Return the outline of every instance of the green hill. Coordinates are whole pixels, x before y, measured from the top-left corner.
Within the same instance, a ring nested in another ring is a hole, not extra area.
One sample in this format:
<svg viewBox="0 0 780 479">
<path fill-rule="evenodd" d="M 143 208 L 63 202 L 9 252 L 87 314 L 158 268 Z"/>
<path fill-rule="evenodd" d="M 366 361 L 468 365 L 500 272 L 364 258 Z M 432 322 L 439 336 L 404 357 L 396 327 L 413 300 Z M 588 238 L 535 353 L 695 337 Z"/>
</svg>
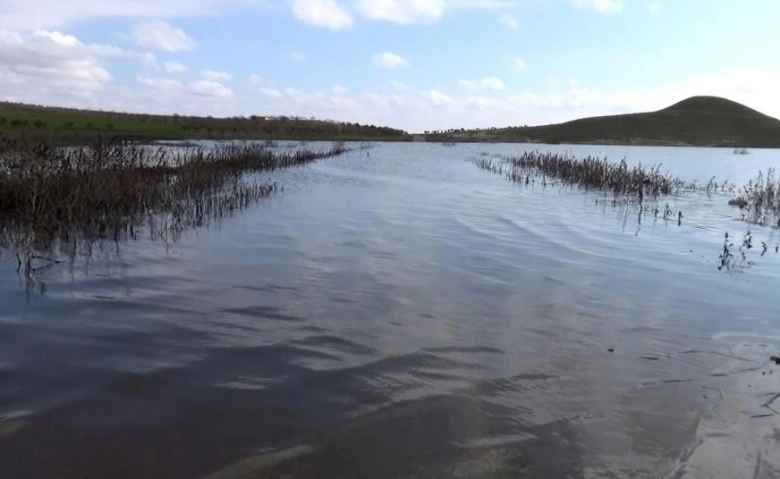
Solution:
<svg viewBox="0 0 780 479">
<path fill-rule="evenodd" d="M 427 141 L 469 141 L 567 143 L 677 145 L 748 147 L 780 147 L 780 121 L 743 105 L 723 98 L 703 96 L 689 98 L 662 110 L 651 112 L 585 118 L 558 124 L 528 127 L 495 128 L 484 130 L 463 130 L 427 135 Z"/>
<path fill-rule="evenodd" d="M 156 115 L 84 110 L 4 102 L 0 102 L 0 135 L 12 138 L 23 136 L 30 138 L 45 138 L 60 143 L 77 143 L 91 140 L 99 136 L 117 136 L 135 139 L 217 139 L 332 140 L 409 140 L 406 131 L 380 126 L 281 116 L 262 116 L 219 118 L 172 115 Z"/>
</svg>

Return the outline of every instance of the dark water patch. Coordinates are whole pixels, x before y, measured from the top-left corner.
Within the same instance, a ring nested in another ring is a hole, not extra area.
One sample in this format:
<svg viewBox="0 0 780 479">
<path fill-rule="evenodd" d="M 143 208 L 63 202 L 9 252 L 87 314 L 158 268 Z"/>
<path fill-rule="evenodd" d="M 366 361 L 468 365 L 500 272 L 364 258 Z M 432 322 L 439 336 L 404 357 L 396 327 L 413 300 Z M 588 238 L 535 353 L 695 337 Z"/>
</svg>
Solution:
<svg viewBox="0 0 780 479">
<path fill-rule="evenodd" d="M 331 335 L 321 335 L 317 336 L 311 336 L 301 340 L 294 341 L 293 344 L 304 346 L 310 346 L 330 348 L 342 352 L 364 355 L 369 355 L 377 353 L 374 349 L 366 347 L 349 339 Z"/>
<path fill-rule="evenodd" d="M 359 301 L 350 299 L 341 298 L 335 297 L 330 298 L 331 302 L 343 304 L 359 304 Z"/>
<path fill-rule="evenodd" d="M 256 307 L 238 308 L 226 308 L 221 311 L 225 313 L 247 316 L 252 318 L 276 320 L 276 321 L 295 322 L 305 321 L 305 319 L 295 316 L 282 313 L 278 308 L 254 306 Z"/>
<path fill-rule="evenodd" d="M 295 287 L 288 286 L 274 285 L 259 286 L 245 285 L 236 285 L 237 288 L 245 289 L 250 291 L 263 292 L 269 292 L 273 293 L 285 291 L 296 291 Z"/>
<path fill-rule="evenodd" d="M 475 346 L 476 347 L 468 347 L 448 346 L 450 347 L 431 348 L 427 348 L 423 351 L 434 353 L 461 353 L 470 354 L 472 353 L 477 354 L 481 353 L 490 354 L 503 354 L 503 351 L 496 348 Z"/>
</svg>

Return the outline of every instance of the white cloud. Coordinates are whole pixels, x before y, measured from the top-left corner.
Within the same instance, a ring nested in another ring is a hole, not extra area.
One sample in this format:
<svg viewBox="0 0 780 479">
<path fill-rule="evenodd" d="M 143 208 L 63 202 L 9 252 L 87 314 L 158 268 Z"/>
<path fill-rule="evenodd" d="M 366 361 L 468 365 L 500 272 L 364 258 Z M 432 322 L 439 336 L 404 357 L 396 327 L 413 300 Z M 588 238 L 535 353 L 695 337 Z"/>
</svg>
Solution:
<svg viewBox="0 0 780 479">
<path fill-rule="evenodd" d="M 374 55 L 372 59 L 374 64 L 378 68 L 392 70 L 404 68 L 409 66 L 409 63 L 406 59 L 399 55 L 391 52 L 385 52 Z"/>
<path fill-rule="evenodd" d="M 460 80 L 458 83 L 461 87 L 474 90 L 493 90 L 497 91 L 506 89 L 503 81 L 496 77 L 487 77 L 479 80 Z"/>
<path fill-rule="evenodd" d="M 433 105 L 437 107 L 447 106 L 455 104 L 455 101 L 452 97 L 437 90 L 430 90 L 427 92 L 427 96 L 431 103 Z"/>
<path fill-rule="evenodd" d="M 513 29 L 517 29 L 520 24 L 517 18 L 510 14 L 504 14 L 499 18 L 499 22 L 503 25 L 509 28 Z"/>
<path fill-rule="evenodd" d="M 159 91 L 177 91 L 181 89 L 183 85 L 182 83 L 176 80 L 164 78 L 160 78 L 138 77 L 138 81 L 145 86 Z"/>
<path fill-rule="evenodd" d="M 144 67 L 155 69 L 159 69 L 159 64 L 157 58 L 153 53 L 149 52 L 138 53 L 134 52 L 128 52 L 128 55 L 131 57 L 137 58 Z"/>
<path fill-rule="evenodd" d="M 207 81 L 214 82 L 222 82 L 231 81 L 234 77 L 229 73 L 222 71 L 209 70 L 205 70 L 200 72 L 200 78 Z"/>
<path fill-rule="evenodd" d="M 234 94 L 230 89 L 219 83 L 203 80 L 186 83 L 171 78 L 138 76 L 137 79 L 139 88 L 120 88 L 107 94 L 102 101 L 109 105 L 117 101 L 117 97 L 126 106 L 120 110 L 138 111 L 148 113 L 178 113 L 182 112 L 202 116 L 213 114 L 231 115 L 235 110 Z"/>
<path fill-rule="evenodd" d="M 278 90 L 273 88 L 263 87 L 259 89 L 261 90 L 260 91 L 263 95 L 274 98 L 282 98 L 283 94 Z"/>
<path fill-rule="evenodd" d="M 36 36 L 40 37 L 44 37 L 50 39 L 54 43 L 61 46 L 70 46 L 68 47 L 79 46 L 83 44 L 73 36 L 60 33 L 56 31 L 52 32 L 40 30 L 36 32 Z"/>
<path fill-rule="evenodd" d="M 230 89 L 218 82 L 205 80 L 201 80 L 185 84 L 177 80 L 166 78 L 152 78 L 139 76 L 137 79 L 139 83 L 155 92 L 165 94 L 168 99 L 174 98 L 177 104 L 181 104 L 186 102 L 185 97 L 196 97 L 205 101 L 222 100 L 232 100 L 234 95 Z"/>
<path fill-rule="evenodd" d="M 233 93 L 231 90 L 220 83 L 206 80 L 199 80 L 188 85 L 187 90 L 188 94 L 194 95 L 211 99 L 220 99 L 224 100 L 233 98 Z"/>
<path fill-rule="evenodd" d="M 338 95 L 345 95 L 349 94 L 349 89 L 341 85 L 335 85 L 332 89 L 333 94 Z"/>
<path fill-rule="evenodd" d="M 518 56 L 513 58 L 512 59 L 512 65 L 514 70 L 518 72 L 523 72 L 527 70 L 527 65 L 523 58 L 522 58 Z"/>
<path fill-rule="evenodd" d="M 501 101 L 497 99 L 478 96 L 476 97 L 469 97 L 466 102 L 467 106 L 483 110 L 497 108 L 501 105 Z"/>
<path fill-rule="evenodd" d="M 309 25 L 326 28 L 336 31 L 346 29 L 352 27 L 354 23 L 352 16 L 338 3 L 334 0 L 292 0 L 292 10 L 294 15 L 302 22 Z"/>
<path fill-rule="evenodd" d="M 360 110 L 361 106 L 357 99 L 344 95 L 332 93 L 328 94 L 319 92 L 313 93 L 306 92 L 293 88 L 287 88 L 279 92 L 283 95 L 279 98 L 283 103 L 282 108 L 286 108 L 289 112 L 306 116 L 330 117 L 333 114 L 343 117 L 348 115 L 354 118 L 353 113 Z"/>
<path fill-rule="evenodd" d="M 180 62 L 174 61 L 166 61 L 163 66 L 166 73 L 171 74 L 185 73 L 189 71 L 188 67 Z"/>
<path fill-rule="evenodd" d="M 419 23 L 431 23 L 437 21 L 450 9 L 472 9 L 495 10 L 505 9 L 516 6 L 517 0 L 288 0 L 292 5 L 293 14 L 301 21 L 310 25 L 338 30 L 349 28 L 354 24 L 356 16 L 375 21 L 384 21 L 404 25 Z"/>
<path fill-rule="evenodd" d="M 408 103 L 401 95 L 395 94 L 386 95 L 388 94 L 367 93 L 362 95 L 362 99 L 369 103 L 373 107 L 402 107 Z"/>
<path fill-rule="evenodd" d="M 306 53 L 300 52 L 293 52 L 289 54 L 288 58 L 293 61 L 299 62 L 303 62 L 306 61 L 307 57 Z"/>
<path fill-rule="evenodd" d="M 419 22 L 428 22 L 437 20 L 442 17 L 446 8 L 446 2 L 443 0 L 357 0 L 357 7 L 359 11 L 364 17 L 374 20 L 382 20 L 404 25 Z"/>
<path fill-rule="evenodd" d="M 391 80 L 391 85 L 395 91 L 401 92 L 410 90 L 411 88 L 409 85 L 403 82 L 395 80 Z"/>
<path fill-rule="evenodd" d="M 112 78 L 102 63 L 102 58 L 126 56 L 127 52 L 115 47 L 103 45 L 85 45 L 73 36 L 54 31 L 38 31 L 28 34 L 0 30 L 0 88 L 7 95 L 18 88 L 32 90 L 39 89 L 45 92 L 57 92 L 64 95 L 86 95 L 105 86 Z"/>
<path fill-rule="evenodd" d="M 131 34 L 133 39 L 137 45 L 147 48 L 172 52 L 190 50 L 195 47 L 195 42 L 182 30 L 171 25 L 163 20 L 156 19 L 142 22 L 135 25 Z"/>
<path fill-rule="evenodd" d="M 146 18 L 168 18 L 206 15 L 221 12 L 226 6 L 247 4 L 246 0 L 190 0 L 186 2 L 151 0 L 73 0 L 63 1 L 41 0 L 0 0 L 0 28 L 19 29 L 21 25 L 26 29 L 61 27 L 75 22 L 107 17 Z"/>
<path fill-rule="evenodd" d="M 448 5 L 450 8 L 479 9 L 494 10 L 511 8 L 516 6 L 517 2 L 516 0 L 448 0 Z"/>
<path fill-rule="evenodd" d="M 248 76 L 248 81 L 250 85 L 264 85 L 267 83 L 265 79 L 265 78 L 260 75 L 252 73 Z"/>
<path fill-rule="evenodd" d="M 570 0 L 576 7 L 583 7 L 590 8 L 600 13 L 619 12 L 623 10 L 623 0 Z"/>
</svg>

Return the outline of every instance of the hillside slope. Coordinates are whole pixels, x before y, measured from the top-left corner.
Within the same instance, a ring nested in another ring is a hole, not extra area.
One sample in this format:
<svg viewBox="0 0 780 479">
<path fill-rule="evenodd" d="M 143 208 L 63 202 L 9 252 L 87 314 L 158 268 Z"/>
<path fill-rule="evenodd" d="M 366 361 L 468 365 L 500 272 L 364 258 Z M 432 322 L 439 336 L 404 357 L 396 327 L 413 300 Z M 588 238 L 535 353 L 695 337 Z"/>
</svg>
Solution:
<svg viewBox="0 0 780 479">
<path fill-rule="evenodd" d="M 167 115 L 136 114 L 73 109 L 4 102 L 0 102 L 0 135 L 13 138 L 21 136 L 32 137 L 43 137 L 56 141 L 71 143 L 90 140 L 98 136 L 120 136 L 137 139 L 245 139 L 346 140 L 408 140 L 407 132 L 401 130 L 380 126 L 278 116 L 261 116 L 222 118 Z"/>
<path fill-rule="evenodd" d="M 427 141 L 488 141 L 562 143 L 641 144 L 749 147 L 780 147 L 780 121 L 736 102 L 718 97 L 697 96 L 689 98 L 664 109 L 652 112 L 585 118 L 558 124 L 530 127 L 517 127 L 482 130 L 455 131 L 442 134 L 427 135 Z"/>
</svg>

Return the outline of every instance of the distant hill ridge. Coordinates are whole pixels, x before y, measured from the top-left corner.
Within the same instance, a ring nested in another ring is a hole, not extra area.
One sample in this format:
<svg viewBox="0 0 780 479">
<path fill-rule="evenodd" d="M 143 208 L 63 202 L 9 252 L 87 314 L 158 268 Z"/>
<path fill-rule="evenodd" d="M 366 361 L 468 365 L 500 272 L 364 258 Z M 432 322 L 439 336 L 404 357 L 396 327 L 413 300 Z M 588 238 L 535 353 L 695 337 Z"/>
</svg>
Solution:
<svg viewBox="0 0 780 479">
<path fill-rule="evenodd" d="M 658 111 L 585 118 L 557 124 L 528 127 L 516 127 L 480 130 L 453 131 L 448 133 L 427 135 L 427 141 L 489 141 L 592 144 L 631 144 L 754 147 L 780 147 L 780 121 L 739 103 L 723 98 L 711 96 L 694 96 Z"/>
<path fill-rule="evenodd" d="M 410 135 L 405 131 L 389 127 L 279 116 L 260 116 L 221 118 L 172 115 L 153 115 L 69 109 L 5 102 L 0 102 L 0 136 L 9 137 L 46 138 L 63 143 L 83 143 L 100 136 L 117 136 L 141 139 L 270 139 L 325 140 L 398 140 L 510 142 L 594 144 L 725 146 L 737 148 L 760 147 L 780 148 L 780 120 L 728 99 L 711 96 L 694 96 L 658 111 L 586 118 L 550 125 L 449 131 L 423 135 Z"/>
</svg>

